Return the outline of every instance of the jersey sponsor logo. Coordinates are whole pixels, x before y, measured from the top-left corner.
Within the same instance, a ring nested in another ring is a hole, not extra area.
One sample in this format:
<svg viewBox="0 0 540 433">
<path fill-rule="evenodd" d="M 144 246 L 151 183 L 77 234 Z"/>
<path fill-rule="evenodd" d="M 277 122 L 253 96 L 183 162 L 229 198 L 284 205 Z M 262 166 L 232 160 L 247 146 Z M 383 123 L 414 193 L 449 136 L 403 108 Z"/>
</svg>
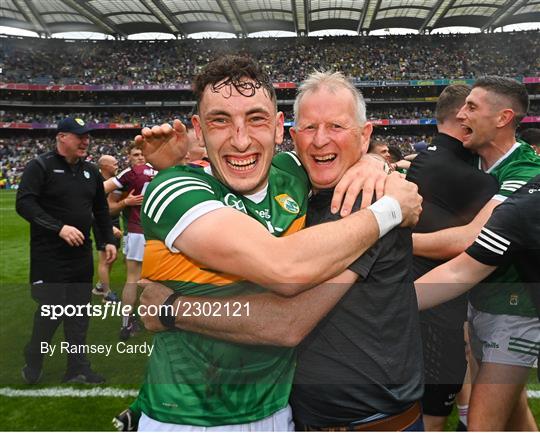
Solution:
<svg viewBox="0 0 540 433">
<path fill-rule="evenodd" d="M 270 214 L 269 209 L 263 209 L 265 210 L 256 211 L 257 214 L 262 218 L 267 219 L 271 219 L 271 215 Z"/>
<path fill-rule="evenodd" d="M 286 194 L 282 194 L 275 197 L 274 198 L 283 209 L 292 214 L 297 214 L 300 212 L 300 208 L 296 201 L 288 195 Z"/>
<path fill-rule="evenodd" d="M 82 119 L 78 118 L 75 118 L 75 120 L 80 126 L 84 126 L 85 124 L 85 123 Z"/>
<path fill-rule="evenodd" d="M 150 177 L 154 177 L 157 173 L 157 171 L 153 169 L 149 168 L 143 171 L 143 174 Z"/>
<path fill-rule="evenodd" d="M 228 193 L 224 198 L 224 202 L 226 206 L 231 207 L 247 214 L 247 211 L 244 203 L 238 197 L 231 193 Z"/>
<path fill-rule="evenodd" d="M 66 172 L 62 169 L 54 169 L 53 172 L 56 173 L 63 174 Z"/>
<path fill-rule="evenodd" d="M 90 173 L 86 170 L 83 171 L 84 176 L 86 179 L 90 179 Z"/>
<path fill-rule="evenodd" d="M 435 151 L 437 150 L 437 146 L 430 146 L 426 148 L 428 149 L 426 150 Z"/>
<path fill-rule="evenodd" d="M 532 194 L 536 192 L 539 192 L 540 190 L 540 188 L 532 188 L 527 191 L 529 192 L 527 193 Z"/>
</svg>

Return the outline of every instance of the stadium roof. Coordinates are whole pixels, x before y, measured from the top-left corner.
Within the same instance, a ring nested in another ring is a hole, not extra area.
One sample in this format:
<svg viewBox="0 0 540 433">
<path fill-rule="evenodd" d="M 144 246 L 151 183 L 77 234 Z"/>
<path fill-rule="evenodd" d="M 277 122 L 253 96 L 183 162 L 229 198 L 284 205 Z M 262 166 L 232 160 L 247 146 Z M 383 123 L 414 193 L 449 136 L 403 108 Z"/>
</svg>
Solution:
<svg viewBox="0 0 540 433">
<path fill-rule="evenodd" d="M 118 37 L 126 37 L 132 34 L 151 32 L 170 33 L 181 37 L 200 32 L 229 32 L 241 36 L 256 32 L 273 30 L 294 32 L 301 35 L 320 30 L 333 29 L 352 30 L 360 34 L 379 29 L 401 27 L 409 28 L 424 32 L 443 27 L 456 26 L 467 26 L 487 30 L 511 24 L 540 21 L 540 0 L 0 0 L 0 25 L 34 31 L 43 36 L 49 36 L 55 33 L 77 31 L 99 32 Z"/>
</svg>

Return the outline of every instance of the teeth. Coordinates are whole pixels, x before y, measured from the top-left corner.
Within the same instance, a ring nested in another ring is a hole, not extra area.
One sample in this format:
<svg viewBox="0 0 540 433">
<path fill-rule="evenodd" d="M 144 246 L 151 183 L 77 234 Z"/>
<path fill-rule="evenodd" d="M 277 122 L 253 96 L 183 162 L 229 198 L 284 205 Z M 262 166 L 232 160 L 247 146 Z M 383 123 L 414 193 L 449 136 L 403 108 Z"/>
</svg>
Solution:
<svg viewBox="0 0 540 433">
<path fill-rule="evenodd" d="M 227 158 L 227 163 L 235 168 L 240 169 L 244 169 L 250 168 L 249 166 L 253 165 L 256 161 L 257 160 L 256 156 L 252 156 L 252 157 L 245 159 L 240 159 L 242 160 L 237 159 Z"/>
<path fill-rule="evenodd" d="M 317 161 L 322 162 L 332 160 L 336 158 L 336 154 L 328 154 L 330 155 L 318 156 L 314 156 L 314 159 Z"/>
</svg>

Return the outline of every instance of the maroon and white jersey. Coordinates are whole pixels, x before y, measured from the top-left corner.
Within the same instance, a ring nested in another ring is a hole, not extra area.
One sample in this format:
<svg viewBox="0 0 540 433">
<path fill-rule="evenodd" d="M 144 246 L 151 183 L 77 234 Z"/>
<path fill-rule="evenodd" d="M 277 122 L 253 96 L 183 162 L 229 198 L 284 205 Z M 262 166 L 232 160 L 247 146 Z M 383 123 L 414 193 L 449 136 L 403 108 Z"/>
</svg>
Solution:
<svg viewBox="0 0 540 433">
<path fill-rule="evenodd" d="M 128 193 L 132 191 L 134 195 L 144 194 L 147 186 L 157 173 L 150 164 L 140 164 L 124 170 L 112 179 L 119 189 Z M 140 214 L 141 206 L 130 206 L 127 210 L 128 219 L 127 232 L 132 233 L 143 233 L 140 220 Z"/>
</svg>

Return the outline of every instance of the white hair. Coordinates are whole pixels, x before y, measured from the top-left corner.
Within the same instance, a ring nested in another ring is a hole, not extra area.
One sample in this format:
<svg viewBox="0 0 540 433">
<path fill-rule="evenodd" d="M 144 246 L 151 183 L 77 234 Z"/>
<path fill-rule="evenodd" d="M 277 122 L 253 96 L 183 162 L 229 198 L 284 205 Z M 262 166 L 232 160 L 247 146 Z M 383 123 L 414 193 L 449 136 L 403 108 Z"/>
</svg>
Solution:
<svg viewBox="0 0 540 433">
<path fill-rule="evenodd" d="M 362 93 L 340 72 L 314 71 L 300 84 L 293 108 L 295 125 L 298 123 L 299 107 L 301 100 L 307 93 L 314 92 L 324 87 L 333 93 L 342 88 L 349 90 L 352 94 L 355 105 L 357 120 L 361 126 L 367 121 L 366 116 L 366 106 Z"/>
</svg>

